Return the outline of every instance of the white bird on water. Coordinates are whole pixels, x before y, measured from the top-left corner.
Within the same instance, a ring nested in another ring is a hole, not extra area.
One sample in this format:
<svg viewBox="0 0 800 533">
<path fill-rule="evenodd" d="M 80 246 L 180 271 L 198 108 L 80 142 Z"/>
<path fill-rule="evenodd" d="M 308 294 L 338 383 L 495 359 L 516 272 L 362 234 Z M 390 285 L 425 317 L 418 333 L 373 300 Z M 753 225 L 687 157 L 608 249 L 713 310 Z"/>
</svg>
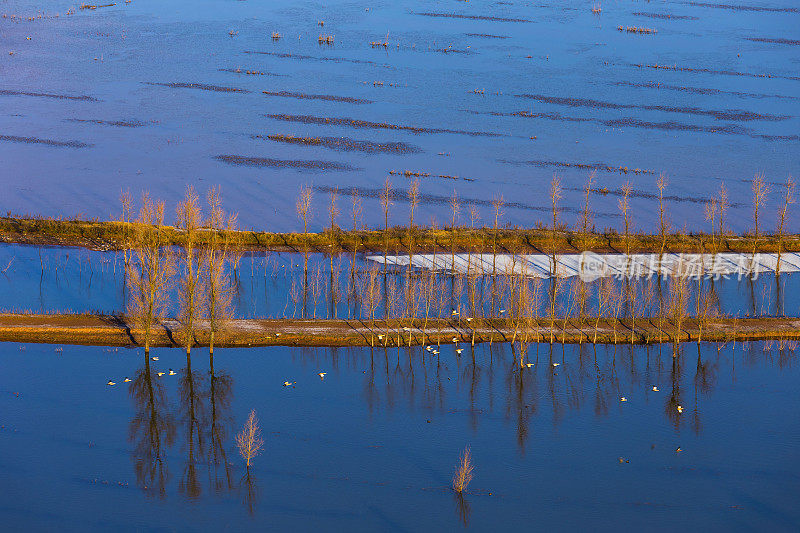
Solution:
<svg viewBox="0 0 800 533">
<path fill-rule="evenodd" d="M 454 309 L 453 311 L 452 309 L 452 316 L 456 316 L 460 313 L 458 311 Z"/>
<path fill-rule="evenodd" d="M 652 391 L 657 392 L 659 392 L 659 388 L 657 386 L 653 386 L 652 389 Z"/>
<path fill-rule="evenodd" d="M 154 356 L 150 358 L 152 359 L 150 360 L 155 361 L 159 361 L 159 357 L 155 356 Z"/>
<path fill-rule="evenodd" d="M 555 367 L 560 366 L 560 363 L 552 363 L 552 366 Z"/>
<path fill-rule="evenodd" d="M 326 372 L 319 372 L 318 375 L 321 378 L 319 379 L 324 379 L 324 378 L 326 374 Z"/>
<path fill-rule="evenodd" d="M 294 382 L 284 381 L 283 384 L 284 387 L 287 387 L 295 385 L 296 382 Z"/>
<path fill-rule="evenodd" d="M 171 376 L 176 375 L 176 371 L 175 373 L 172 369 L 169 369 L 169 375 Z"/>
<path fill-rule="evenodd" d="M 680 405 L 678 405 L 677 408 L 678 413 L 682 413 L 683 411 L 683 407 Z"/>
<path fill-rule="evenodd" d="M 433 348 L 431 347 L 433 346 L 426 346 L 426 351 L 431 352 Z"/>
<path fill-rule="evenodd" d="M 165 372 L 161 371 L 163 372 L 159 372 L 157 373 L 158 377 L 162 377 L 164 374 L 165 376 Z"/>
<path fill-rule="evenodd" d="M 125 381 L 126 383 L 131 381 L 131 379 L 127 377 L 125 377 L 124 379 L 124 383 Z"/>
<path fill-rule="evenodd" d="M 456 352 L 459 356 L 463 351 L 463 348 L 458 348 L 457 350 L 456 348 Z"/>
<path fill-rule="evenodd" d="M 107 384 L 110 386 L 112 386 L 116 384 L 114 381 L 109 380 Z"/>
<path fill-rule="evenodd" d="M 620 397 L 620 401 L 622 402 L 626 402 L 628 401 L 626 397 L 622 396 L 624 397 Z"/>
<path fill-rule="evenodd" d="M 454 343 L 457 343 L 458 342 L 458 338 L 456 337 L 454 337 L 450 340 Z"/>
</svg>

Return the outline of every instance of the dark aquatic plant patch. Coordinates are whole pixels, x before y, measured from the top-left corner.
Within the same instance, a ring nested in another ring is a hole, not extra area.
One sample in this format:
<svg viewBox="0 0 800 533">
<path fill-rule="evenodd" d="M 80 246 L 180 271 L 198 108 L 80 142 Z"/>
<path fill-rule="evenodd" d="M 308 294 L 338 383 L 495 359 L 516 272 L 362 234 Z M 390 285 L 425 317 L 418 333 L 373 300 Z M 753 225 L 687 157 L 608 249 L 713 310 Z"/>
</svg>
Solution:
<svg viewBox="0 0 800 533">
<path fill-rule="evenodd" d="M 334 192 L 340 195 L 379 199 L 384 192 L 383 189 L 360 187 L 333 187 L 321 185 L 315 186 L 313 190 L 328 194 Z M 429 194 L 419 194 L 418 201 L 419 205 L 450 205 L 452 198 L 448 196 Z M 549 213 L 551 208 L 547 206 L 538 206 L 521 202 L 506 201 L 502 203 L 504 208 L 525 210 Z M 389 196 L 391 200 L 399 202 L 411 202 L 411 196 L 409 190 L 400 188 L 393 188 L 390 192 Z M 479 198 L 460 198 L 461 205 L 472 205 L 484 207 L 494 207 L 493 201 Z M 596 212 L 594 216 L 598 218 L 619 218 L 620 214 Z M 558 208 L 560 212 L 579 213 L 577 208 L 565 207 Z"/>
<path fill-rule="evenodd" d="M 746 40 L 754 42 L 773 44 L 778 44 L 794 46 L 800 46 L 800 40 L 796 39 L 776 38 L 753 37 L 751 38 L 746 38 Z"/>
<path fill-rule="evenodd" d="M 397 175 L 402 176 L 407 178 L 426 177 L 424 178 L 432 177 L 445 179 L 456 180 L 471 182 L 477 181 L 473 178 L 469 178 L 450 175 L 442 174 L 435 174 L 431 173 L 407 170 L 400 171 L 390 170 L 389 173 L 391 175 Z"/>
<path fill-rule="evenodd" d="M 417 12 L 413 14 L 421 16 L 432 17 L 449 18 L 462 19 L 483 21 L 502 22 L 528 23 L 532 23 L 533 21 L 526 19 L 488 16 L 474 15 L 467 15 L 454 13 L 432 12 Z"/>
<path fill-rule="evenodd" d="M 525 118 L 538 118 L 562 122 L 590 122 L 612 127 L 631 127 L 667 131 L 680 131 L 732 135 L 740 135 L 772 141 L 791 141 L 800 140 L 800 135 L 773 135 L 756 133 L 752 129 L 734 124 L 727 124 L 723 126 L 705 126 L 682 123 L 674 121 L 662 122 L 645 121 L 631 117 L 627 117 L 620 119 L 602 119 L 591 117 L 576 117 L 566 116 L 559 113 L 534 113 L 525 111 L 511 113 L 489 112 L 482 113 L 497 116 L 517 116 Z M 472 112 L 478 114 L 481 112 Z"/>
<path fill-rule="evenodd" d="M 288 75 L 262 71 L 258 70 L 253 70 L 237 68 L 220 68 L 219 71 L 224 72 L 239 74 L 249 75 L 266 76 L 281 77 L 285 77 Z"/>
<path fill-rule="evenodd" d="M 145 126 L 153 122 L 145 122 L 134 120 L 128 120 L 130 121 L 122 120 L 114 121 L 94 119 L 89 119 L 69 118 L 65 120 L 69 122 L 93 124 L 117 127 L 136 128 Z"/>
<path fill-rule="evenodd" d="M 253 54 L 266 55 L 288 59 L 322 61 L 338 63 L 344 63 L 365 64 L 383 66 L 389 66 L 380 64 L 367 60 L 361 60 L 339 57 L 312 56 L 296 54 L 261 51 L 256 51 L 246 50 L 242 53 Z"/>
<path fill-rule="evenodd" d="M 465 33 L 465 36 L 478 38 L 495 39 L 506 39 L 511 38 L 508 36 L 491 34 L 479 33 Z"/>
<path fill-rule="evenodd" d="M 598 170 L 610 173 L 617 173 L 626 174 L 630 173 L 635 175 L 644 174 L 654 175 L 656 171 L 646 169 L 634 168 L 626 166 L 614 166 L 603 163 L 589 163 L 571 162 L 547 160 L 530 160 L 520 161 L 498 160 L 503 163 L 520 164 L 542 167 L 556 167 L 573 168 L 589 170 Z"/>
<path fill-rule="evenodd" d="M 499 133 L 475 131 L 457 130 L 438 128 L 433 128 L 383 123 L 362 120 L 343 117 L 321 117 L 309 115 L 267 114 L 264 116 L 278 120 L 308 124 L 342 126 L 346 126 L 355 128 L 396 130 L 407 131 L 418 134 L 421 133 L 431 133 L 436 134 L 441 133 L 456 134 L 472 136 L 502 137 L 506 135 Z"/>
<path fill-rule="evenodd" d="M 49 93 L 44 93 L 24 91 L 20 91 L 4 89 L 0 89 L 0 96 L 22 96 L 37 97 L 68 100 L 79 101 L 85 101 L 98 102 L 98 99 L 87 95 L 69 95 Z"/>
<path fill-rule="evenodd" d="M 308 94 L 299 92 L 281 91 L 277 92 L 265 91 L 261 91 L 266 95 L 271 96 L 292 98 L 301 99 L 318 100 L 356 104 L 370 104 L 374 102 L 370 100 L 349 97 L 321 94 Z"/>
<path fill-rule="evenodd" d="M 635 109 L 713 117 L 718 120 L 733 121 L 781 121 L 792 117 L 788 115 L 782 115 L 762 114 L 746 110 L 737 109 L 721 110 L 712 110 L 693 107 L 682 107 L 674 106 L 626 104 L 582 98 L 563 97 L 532 94 L 518 94 L 517 97 L 530 99 L 549 104 L 573 107 L 581 107 L 607 109 Z"/>
<path fill-rule="evenodd" d="M 169 83 L 147 82 L 143 82 L 149 85 L 160 86 L 172 88 L 189 88 L 215 92 L 236 93 L 249 93 L 252 92 L 246 89 L 198 83 L 187 83 L 179 82 Z"/>
<path fill-rule="evenodd" d="M 632 15 L 637 16 L 656 19 L 667 20 L 699 20 L 698 17 L 683 15 L 676 15 L 665 13 L 639 12 L 633 12 Z"/>
<path fill-rule="evenodd" d="M 30 144 L 40 144 L 50 146 L 59 147 L 82 148 L 86 148 L 94 145 L 79 141 L 59 141 L 55 140 L 24 136 L 4 135 L 0 135 L 0 141 Z"/>
<path fill-rule="evenodd" d="M 280 159 L 233 155 L 217 155 L 213 159 L 232 165 L 256 167 L 281 168 L 294 168 L 300 170 L 325 171 L 356 171 L 362 169 L 343 163 L 329 161 L 311 160 L 284 160 Z"/>
<path fill-rule="evenodd" d="M 643 27 L 631 26 L 618 26 L 617 30 L 621 32 L 639 34 L 645 34 L 645 35 L 658 33 L 656 29 Z"/>
<path fill-rule="evenodd" d="M 798 96 L 746 92 L 725 90 L 709 88 L 672 85 L 659 82 L 647 82 L 643 83 L 624 81 L 616 81 L 612 84 L 619 86 L 624 86 L 640 88 L 661 89 L 705 95 L 730 95 L 745 98 L 765 99 L 766 98 L 785 99 L 800 100 Z"/>
<path fill-rule="evenodd" d="M 630 63 L 629 66 L 640 68 L 646 68 L 660 70 L 666 70 L 680 72 L 702 73 L 719 75 L 748 77 L 761 78 L 768 78 L 783 79 L 795 81 L 800 81 L 800 76 L 788 76 L 773 74 L 748 72 L 728 70 L 711 69 L 705 68 L 683 67 L 675 65 L 645 64 Z"/>
<path fill-rule="evenodd" d="M 687 3 L 693 6 L 704 7 L 737 11 L 767 12 L 782 13 L 800 13 L 800 8 L 786 7 L 773 7 L 733 4 L 708 3 L 691 1 Z"/>
<path fill-rule="evenodd" d="M 254 135 L 253 138 L 260 139 L 265 139 L 278 142 L 308 146 L 319 146 L 340 151 L 357 151 L 369 153 L 380 153 L 409 154 L 423 152 L 420 148 L 412 145 L 400 142 L 379 143 L 370 141 L 357 140 L 345 137 L 298 137 L 287 135 L 274 134 L 272 135 Z"/>
</svg>

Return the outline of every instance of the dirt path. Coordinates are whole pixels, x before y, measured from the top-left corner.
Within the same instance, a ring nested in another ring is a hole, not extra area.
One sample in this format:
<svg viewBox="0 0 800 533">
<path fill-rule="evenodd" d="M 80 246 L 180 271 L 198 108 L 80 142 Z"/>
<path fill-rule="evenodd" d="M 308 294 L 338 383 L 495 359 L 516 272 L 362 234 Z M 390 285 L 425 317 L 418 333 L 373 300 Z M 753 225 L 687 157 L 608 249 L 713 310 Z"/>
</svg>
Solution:
<svg viewBox="0 0 800 533">
<path fill-rule="evenodd" d="M 710 320 L 702 324 L 693 319 L 687 319 L 679 330 L 672 322 L 656 318 L 636 318 L 634 330 L 629 320 L 601 319 L 596 327 L 594 319 L 558 319 L 552 324 L 545 318 L 527 325 L 515 324 L 511 319 L 475 320 L 455 318 L 451 320 L 430 319 L 423 333 L 424 319 L 377 321 L 373 324 L 358 320 L 236 319 L 226 324 L 226 329 L 216 334 L 216 346 L 236 347 L 282 345 L 289 346 L 405 346 L 409 345 L 525 341 L 576 343 L 591 342 L 606 343 L 653 343 L 696 340 L 713 341 L 781 339 L 800 339 L 800 318 L 725 318 Z M 2 314 L 0 318 L 0 341 L 9 342 L 120 346 L 135 346 L 140 344 L 142 337 L 140 329 L 129 325 L 123 317 L 103 315 L 42 315 Z M 152 346 L 183 346 L 178 321 L 165 319 L 155 330 Z M 208 324 L 202 322 L 195 333 L 195 346 L 208 346 Z"/>
</svg>

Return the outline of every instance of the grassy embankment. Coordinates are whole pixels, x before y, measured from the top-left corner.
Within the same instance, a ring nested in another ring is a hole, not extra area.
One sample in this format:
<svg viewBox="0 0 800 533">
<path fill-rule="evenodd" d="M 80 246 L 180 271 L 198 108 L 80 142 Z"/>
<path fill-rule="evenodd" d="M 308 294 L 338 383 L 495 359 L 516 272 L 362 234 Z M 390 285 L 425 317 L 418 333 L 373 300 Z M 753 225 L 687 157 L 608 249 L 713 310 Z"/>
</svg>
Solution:
<svg viewBox="0 0 800 533">
<path fill-rule="evenodd" d="M 600 253 L 621 253 L 627 248 L 633 253 L 661 253 L 663 241 L 660 234 L 631 234 L 627 237 L 616 232 L 588 233 L 566 230 L 553 231 L 549 229 L 468 228 L 442 229 L 395 227 L 387 230 L 329 231 L 318 233 L 277 233 L 254 231 L 232 231 L 232 241 L 240 250 L 265 251 L 310 251 L 328 253 L 353 250 L 374 252 L 405 253 L 412 238 L 415 253 L 437 250 L 482 253 L 552 253 L 554 249 L 559 253 L 577 253 L 588 250 Z M 0 217 L 0 242 L 50 246 L 73 246 L 101 250 L 119 250 L 125 248 L 134 233 L 134 224 L 115 221 L 60 220 L 22 217 Z M 712 252 L 732 252 L 753 253 L 755 238 L 749 235 L 711 235 L 703 233 L 671 233 L 666 236 L 665 252 L 707 253 Z M 761 252 L 778 252 L 778 240 L 761 234 L 755 249 Z M 164 239 L 168 244 L 183 245 L 183 234 L 174 227 L 166 226 Z M 783 251 L 800 251 L 800 235 L 783 235 Z M 210 231 L 200 231 L 199 246 L 209 241 Z"/>
</svg>

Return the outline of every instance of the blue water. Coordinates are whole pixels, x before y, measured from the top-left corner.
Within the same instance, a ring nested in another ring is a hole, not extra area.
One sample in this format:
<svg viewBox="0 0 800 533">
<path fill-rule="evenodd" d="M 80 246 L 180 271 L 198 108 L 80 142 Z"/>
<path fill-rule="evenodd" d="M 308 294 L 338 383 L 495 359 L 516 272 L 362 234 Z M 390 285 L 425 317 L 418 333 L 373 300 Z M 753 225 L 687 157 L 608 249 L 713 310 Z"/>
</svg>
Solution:
<svg viewBox="0 0 800 533">
<path fill-rule="evenodd" d="M 546 190 L 554 173 L 562 177 L 564 221 L 572 225 L 589 170 L 561 164 L 596 164 L 652 171 L 644 174 L 599 170 L 595 186 L 613 191 L 629 181 L 638 193 L 632 201 L 635 229 L 651 232 L 656 225 L 655 181 L 660 172 L 668 176 L 668 212 L 675 228 L 707 229 L 701 205 L 725 183 L 734 204 L 727 224 L 736 232 L 752 227 L 750 179 L 762 171 L 772 188 L 761 224 L 772 229 L 784 179 L 799 170 L 800 110 L 797 45 L 800 11 L 786 0 L 759 2 L 760 11 L 691 2 L 605 3 L 599 16 L 591 13 L 591 4 L 472 1 L 467 3 L 254 1 L 219 0 L 162 2 L 142 0 L 66 15 L 69 1 L 10 0 L 0 5 L 3 48 L 0 58 L 0 152 L 4 165 L 2 212 L 106 218 L 119 215 L 119 193 L 128 188 L 137 198 L 144 189 L 168 202 L 168 214 L 189 183 L 202 192 L 221 184 L 226 207 L 239 213 L 242 226 L 272 230 L 300 229 L 294 207 L 300 185 L 315 186 L 313 230 L 327 224 L 328 190 L 339 187 L 342 206 L 349 206 L 349 193 L 356 189 L 364 199 L 363 223 L 374 227 L 383 221 L 376 194 L 390 171 L 410 171 L 472 179 L 421 178 L 423 200 L 417 220 L 426 224 L 432 216 L 441 224 L 451 219 L 446 200 L 456 191 L 465 204 L 459 222 L 469 223 L 469 201 L 478 207 L 479 223 L 490 223 L 492 199 L 501 196 L 508 203 L 501 221 L 528 227 L 548 219 Z M 359 141 L 404 142 L 420 150 L 408 154 L 358 152 L 282 143 L 256 137 L 274 134 L 349 138 Z M 353 127 L 349 124 L 324 124 L 326 117 L 432 129 L 497 133 L 498 137 Z M 616 196 L 594 196 L 597 229 L 620 226 Z M 400 191 L 391 212 L 392 223 L 406 222 L 408 178 L 392 175 L 392 183 Z M 294 162 L 301 166 L 238 166 L 215 159 L 220 154 Z M 354 98 L 372 103 L 264 95 L 262 91 Z M 617 31 L 618 25 L 656 28 L 652 36 Z M 279 120 L 275 115 L 318 116 L 324 123 Z M 241 90 L 226 92 L 162 84 L 200 84 Z M 35 96 L 39 93 L 95 98 L 80 100 Z M 19 136 L 68 144 L 64 146 L 21 141 Z M 319 34 L 334 35 L 333 45 L 319 45 Z M 309 168 L 307 164 L 321 160 L 338 167 Z M 374 48 L 368 43 L 387 39 L 390 46 Z M 60 17 L 25 19 L 40 12 Z M 261 76 L 236 73 L 236 69 L 262 72 Z"/>
<path fill-rule="evenodd" d="M 421 350 L 317 349 L 265 348 L 216 351 L 211 374 L 207 350 L 193 351 L 190 380 L 185 355 L 180 349 L 155 349 L 148 368 L 142 351 L 68 346 L 58 353 L 52 345 L 0 345 L 0 483 L 6 496 L 0 508 L 7 529 L 80 529 L 383 530 L 528 529 L 794 530 L 800 521 L 795 499 L 800 483 L 797 369 L 794 346 L 752 344 L 684 346 L 674 360 L 671 348 L 531 346 L 527 358 L 534 365 L 519 373 L 508 345 L 482 346 L 460 358 L 444 347 L 438 360 Z M 256 409 L 265 443 L 247 475 L 233 441 L 251 409 Z M 476 474 L 461 501 L 448 488 L 460 451 L 470 445 Z M 177 375 L 155 375 L 172 367 Z"/>
</svg>

